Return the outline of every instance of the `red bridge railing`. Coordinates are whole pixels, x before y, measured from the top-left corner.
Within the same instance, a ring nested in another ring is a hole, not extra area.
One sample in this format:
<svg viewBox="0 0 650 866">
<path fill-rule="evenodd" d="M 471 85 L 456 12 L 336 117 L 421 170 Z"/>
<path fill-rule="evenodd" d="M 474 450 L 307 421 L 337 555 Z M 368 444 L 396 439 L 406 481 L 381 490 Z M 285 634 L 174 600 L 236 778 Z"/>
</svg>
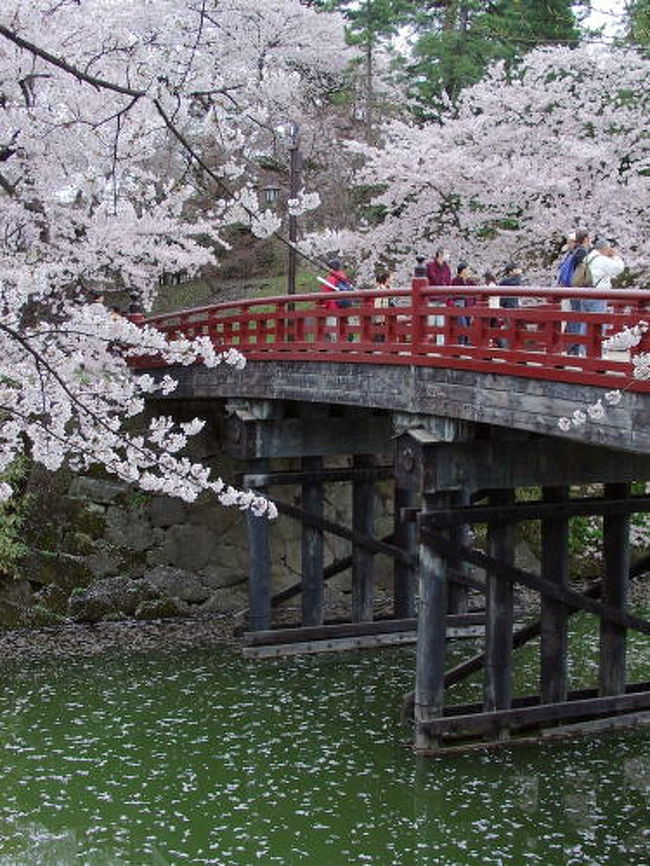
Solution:
<svg viewBox="0 0 650 866">
<path fill-rule="evenodd" d="M 639 289 L 611 290 L 532 287 L 427 287 L 415 278 L 413 288 L 384 291 L 327 292 L 236 301 L 148 317 L 146 322 L 173 337 L 208 335 L 218 348 L 239 348 L 249 360 L 331 362 L 428 366 L 627 389 L 650 392 L 650 381 L 632 379 L 631 355 L 650 351 L 650 332 L 630 351 L 605 351 L 603 338 L 650 319 L 650 293 Z M 606 301 L 605 312 L 572 311 L 571 299 Z M 503 298 L 518 299 L 516 309 L 497 306 Z M 142 358 L 134 366 L 156 366 L 156 361 Z M 337 300 L 350 305 L 337 307 Z"/>
</svg>

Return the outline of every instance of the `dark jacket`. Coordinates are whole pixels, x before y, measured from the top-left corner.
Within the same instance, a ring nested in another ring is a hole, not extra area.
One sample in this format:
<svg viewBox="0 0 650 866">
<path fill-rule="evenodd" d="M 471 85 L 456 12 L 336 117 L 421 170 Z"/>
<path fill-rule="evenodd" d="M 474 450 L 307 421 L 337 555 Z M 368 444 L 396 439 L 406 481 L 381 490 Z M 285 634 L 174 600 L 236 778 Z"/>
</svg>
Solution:
<svg viewBox="0 0 650 866">
<path fill-rule="evenodd" d="M 435 259 L 427 263 L 426 268 L 426 272 L 429 285 L 436 286 L 447 286 L 451 284 L 451 273 L 450 268 L 447 262 L 440 263 Z"/>
</svg>

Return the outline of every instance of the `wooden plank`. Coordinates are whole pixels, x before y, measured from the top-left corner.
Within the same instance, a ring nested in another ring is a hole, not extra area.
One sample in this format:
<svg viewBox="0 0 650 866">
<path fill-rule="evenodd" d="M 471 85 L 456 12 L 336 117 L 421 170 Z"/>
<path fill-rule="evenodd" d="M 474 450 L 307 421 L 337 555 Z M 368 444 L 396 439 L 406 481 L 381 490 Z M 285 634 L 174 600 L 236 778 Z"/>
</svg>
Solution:
<svg viewBox="0 0 650 866">
<path fill-rule="evenodd" d="M 559 703 L 509 709 L 486 713 L 446 717 L 428 721 L 426 726 L 431 737 L 465 737 L 494 735 L 504 728 L 509 728 L 514 731 L 550 723 L 589 718 L 650 709 L 650 690 L 630 694 L 602 697 Z"/>
<path fill-rule="evenodd" d="M 396 459 L 396 473 L 401 482 L 425 490 L 461 489 L 471 487 L 490 489 L 501 488 L 633 481 L 650 477 L 650 455 L 621 452 L 599 445 L 560 439 L 556 436 L 526 435 L 519 440 L 511 438 L 506 445 L 498 432 L 489 440 L 447 442 L 419 440 L 411 431 L 399 439 Z M 563 402 L 559 396 L 545 400 L 540 396 L 509 392 L 503 394 L 509 408 L 516 408 L 521 421 L 526 414 L 524 406 L 527 399 L 537 405 L 537 414 L 545 411 L 551 418 L 561 414 Z M 499 401 L 496 390 L 502 383 L 491 380 L 485 383 L 484 391 L 488 391 L 493 406 Z M 512 436 L 512 410 L 503 426 Z M 515 387 L 515 381 L 504 376 L 502 385 Z M 403 460 L 402 450 L 410 459 Z M 507 450 L 508 460 L 502 459 Z M 566 414 L 571 414 L 567 404 Z M 551 394 L 550 385 L 546 393 Z"/>
<path fill-rule="evenodd" d="M 542 728 L 532 736 L 518 736 L 505 740 L 501 739 L 486 741 L 447 745 L 435 750 L 417 750 L 419 755 L 426 756 L 446 757 L 463 755 L 490 750 L 517 747 L 539 746 L 541 740 L 561 740 L 589 734 L 605 733 L 610 731 L 642 728 L 650 726 L 650 712 L 646 711 L 633 713 L 628 713 L 609 718 L 600 719 L 549 728 Z"/>
<path fill-rule="evenodd" d="M 375 553 L 381 553 L 408 563 L 413 563 L 412 555 L 394 546 L 357 532 L 328 519 L 316 517 L 300 507 L 272 499 L 279 512 L 321 529 L 325 531 L 351 541 L 356 545 Z"/>
<path fill-rule="evenodd" d="M 336 652 L 411 644 L 416 643 L 416 632 L 398 632 L 390 634 L 364 635 L 346 638 L 333 638 L 327 640 L 243 647 L 242 654 L 245 658 L 254 659 L 267 659 L 295 655 Z"/>
<path fill-rule="evenodd" d="M 241 638 L 252 645 L 259 644 L 302 642 L 335 638 L 405 631 L 415 631 L 417 627 L 417 618 L 411 618 L 376 620 L 369 622 L 354 622 L 332 623 L 309 627 L 282 627 L 263 631 L 245 632 Z M 485 624 L 485 612 L 473 612 L 456 615 L 446 615 L 445 624 L 447 628 L 455 628 Z"/>
<path fill-rule="evenodd" d="M 246 658 L 255 659 L 265 659 L 293 655 L 335 652 L 396 646 L 417 643 L 417 634 L 415 630 L 406 632 L 395 632 L 387 634 L 359 635 L 355 637 L 339 638 L 333 638 L 325 640 L 280 644 L 248 646 L 242 648 L 242 653 Z M 482 637 L 485 631 L 484 627 L 479 625 L 460 627 L 449 627 L 446 632 L 446 639 L 458 639 Z"/>
<path fill-rule="evenodd" d="M 623 627 L 631 628 L 646 634 L 650 634 L 650 621 L 624 612 L 617 608 L 594 600 L 586 595 L 567 588 L 560 587 L 529 572 L 500 562 L 480 551 L 462 547 L 461 551 L 463 559 L 487 570 L 493 570 L 505 581 L 519 583 L 546 594 L 573 609 L 586 611 L 595 614 Z M 431 540 L 440 553 L 455 555 L 459 550 L 458 546 L 452 545 L 439 533 L 422 528 L 421 533 Z"/>
<path fill-rule="evenodd" d="M 451 559 L 448 563 L 448 577 L 449 581 L 448 592 L 448 613 L 460 613 L 468 610 L 468 585 L 459 580 L 453 580 L 452 576 L 466 577 L 466 567 L 462 560 Z M 448 534 L 451 541 L 464 545 L 469 544 L 470 539 L 469 535 L 470 529 L 467 525 L 448 528 Z M 453 508 L 469 504 L 469 490 L 453 491 Z"/>
</svg>

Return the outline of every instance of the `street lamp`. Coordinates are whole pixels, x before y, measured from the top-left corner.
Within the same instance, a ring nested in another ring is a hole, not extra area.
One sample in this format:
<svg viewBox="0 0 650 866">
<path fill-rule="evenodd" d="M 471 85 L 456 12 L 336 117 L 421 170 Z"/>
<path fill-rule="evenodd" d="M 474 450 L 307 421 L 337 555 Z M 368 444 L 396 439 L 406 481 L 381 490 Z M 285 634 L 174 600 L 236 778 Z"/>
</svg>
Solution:
<svg viewBox="0 0 650 866">
<path fill-rule="evenodd" d="M 289 187 L 290 199 L 297 199 L 300 187 L 300 174 L 302 166 L 302 156 L 299 151 L 300 135 L 299 124 L 293 123 L 289 126 L 290 132 L 290 170 Z M 297 232 L 297 216 L 290 213 L 288 222 L 289 244 L 287 287 L 288 294 L 295 294 L 296 286 L 297 254 L 296 250 Z"/>
</svg>

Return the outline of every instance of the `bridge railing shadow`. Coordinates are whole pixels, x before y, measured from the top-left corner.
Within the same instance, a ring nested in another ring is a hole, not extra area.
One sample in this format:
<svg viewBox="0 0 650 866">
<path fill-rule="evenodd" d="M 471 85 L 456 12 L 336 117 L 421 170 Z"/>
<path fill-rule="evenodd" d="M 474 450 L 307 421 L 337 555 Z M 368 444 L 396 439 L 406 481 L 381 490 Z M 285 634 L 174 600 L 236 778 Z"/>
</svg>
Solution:
<svg viewBox="0 0 650 866">
<path fill-rule="evenodd" d="M 149 317 L 145 322 L 173 337 L 209 336 L 217 348 L 238 348 L 249 360 L 336 362 L 430 366 L 597 385 L 616 388 L 624 385 L 638 391 L 650 391 L 650 383 L 631 379 L 631 355 L 650 350 L 650 336 L 644 333 L 638 345 L 627 351 L 609 352 L 602 347 L 604 338 L 650 319 L 650 294 L 640 289 L 611 290 L 537 287 L 430 287 L 415 284 L 411 289 L 368 290 L 340 293 L 329 292 L 240 300 Z M 573 309 L 576 300 L 596 302 L 597 310 Z M 156 364 L 150 359 L 140 359 L 133 366 L 149 367 Z"/>
</svg>

